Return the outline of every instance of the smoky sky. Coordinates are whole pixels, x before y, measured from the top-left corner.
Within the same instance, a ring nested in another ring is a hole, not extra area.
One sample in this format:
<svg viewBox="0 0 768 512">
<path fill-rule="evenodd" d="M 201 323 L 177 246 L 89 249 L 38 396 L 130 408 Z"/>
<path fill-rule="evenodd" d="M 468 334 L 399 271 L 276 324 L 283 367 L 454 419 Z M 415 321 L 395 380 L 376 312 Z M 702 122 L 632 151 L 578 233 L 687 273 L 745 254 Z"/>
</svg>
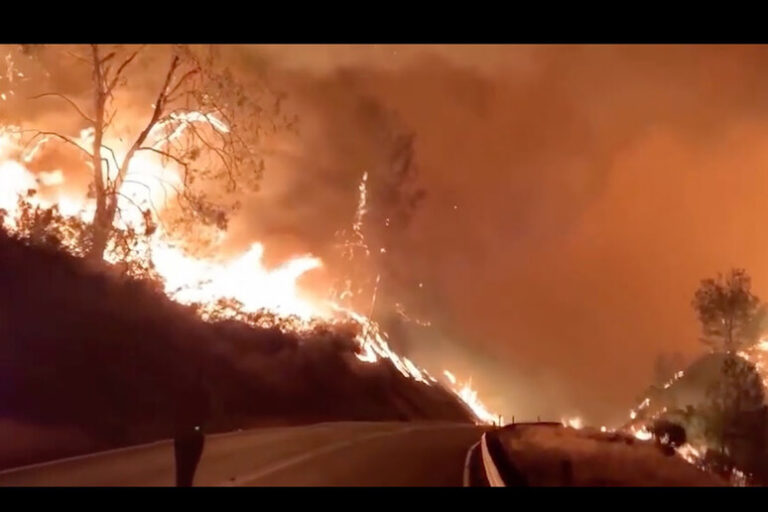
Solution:
<svg viewBox="0 0 768 512">
<path fill-rule="evenodd" d="M 592 423 L 620 421 L 651 379 L 654 360 L 660 353 L 679 351 L 691 357 L 702 351 L 690 300 L 699 280 L 736 265 L 748 269 L 757 295 L 768 295 L 768 237 L 764 225 L 768 170 L 768 48 L 745 46 L 318 46 L 225 46 L 220 55 L 244 76 L 258 76 L 286 95 L 282 106 L 299 117 L 298 132 L 272 140 L 261 190 L 247 196 L 241 213 L 231 224 L 228 250 L 258 239 L 266 242 L 269 260 L 309 251 L 330 259 L 336 231 L 351 225 L 361 175 L 368 171 L 373 189 L 391 169 L 392 142 L 399 135 L 412 135 L 414 178 L 427 193 L 385 260 L 393 276 L 386 286 L 386 297 L 406 303 L 410 311 L 433 322 L 432 328 L 411 328 L 407 345 L 409 355 L 435 373 L 447 366 L 463 377 L 471 376 L 482 397 L 507 417 L 560 419 L 565 414 L 581 414 Z M 382 240 L 382 226 L 369 226 L 372 245 Z"/>
<path fill-rule="evenodd" d="M 753 276 L 756 293 L 768 291 L 768 270 L 764 261 L 768 240 L 763 228 L 767 157 L 768 50 L 762 47 L 670 46 L 505 46 L 497 47 L 306 46 L 248 48 L 288 92 L 308 134 L 290 171 L 303 193 L 297 198 L 292 187 L 280 199 L 300 202 L 293 211 L 303 230 L 328 233 L 353 210 L 358 177 L 383 154 L 371 118 L 364 114 L 372 103 L 391 114 L 393 128 L 415 133 L 414 161 L 427 196 L 410 225 L 397 263 L 407 275 L 399 291 L 413 307 L 434 321 L 435 328 L 417 331 L 409 344 L 414 357 L 439 368 L 442 364 L 470 376 L 487 400 L 507 416 L 559 418 L 563 414 L 582 414 L 592 421 L 619 421 L 651 379 L 654 360 L 659 353 L 679 351 L 692 357 L 701 350 L 690 300 L 699 280 L 734 266 L 744 266 Z"/>
</svg>

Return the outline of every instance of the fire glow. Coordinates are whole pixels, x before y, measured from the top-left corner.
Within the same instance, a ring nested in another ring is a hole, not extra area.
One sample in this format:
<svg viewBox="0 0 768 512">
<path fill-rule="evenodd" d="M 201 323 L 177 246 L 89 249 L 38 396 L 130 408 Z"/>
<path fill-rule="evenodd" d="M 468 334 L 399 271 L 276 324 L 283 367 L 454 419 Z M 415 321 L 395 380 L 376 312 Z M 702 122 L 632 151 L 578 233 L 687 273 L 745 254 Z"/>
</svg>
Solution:
<svg viewBox="0 0 768 512">
<path fill-rule="evenodd" d="M 356 358 L 369 364 L 388 359 L 401 374 L 425 385 L 434 385 L 439 381 L 408 359 L 400 356 L 390 349 L 386 334 L 368 317 L 342 305 L 310 293 L 298 284 L 306 273 L 323 266 L 323 261 L 311 255 L 296 256 L 274 268 L 266 268 L 262 260 L 265 250 L 262 244 L 254 242 L 246 252 L 227 260 L 202 259 L 193 257 L 181 250 L 161 225 L 147 239 L 155 268 L 164 281 L 165 293 L 171 298 L 183 304 L 197 303 L 213 307 L 221 299 L 235 299 L 244 313 L 267 311 L 287 321 L 278 323 L 279 328 L 296 329 L 309 328 L 315 321 L 334 322 L 338 321 L 353 322 L 360 328 L 356 340 L 361 348 Z M 6 212 L 0 218 L 7 230 L 17 230 L 18 200 L 21 195 L 34 206 L 45 208 L 56 206 L 62 215 L 91 222 L 95 209 L 95 200 L 66 194 L 61 186 L 66 180 L 59 169 L 36 175 L 26 167 L 45 144 L 56 142 L 42 136 L 30 147 L 21 146 L 19 132 L 12 127 L 0 128 L 0 208 Z M 143 208 L 159 211 L 174 198 L 174 189 L 167 190 L 161 183 L 180 183 L 181 170 L 172 162 L 164 162 L 155 153 L 142 153 L 133 159 L 128 170 L 129 178 L 120 186 L 118 204 L 121 214 L 114 219 L 115 229 L 133 228 L 141 231 L 145 221 Z M 464 402 L 474 415 L 477 423 L 496 423 L 501 417 L 492 413 L 484 406 L 471 386 L 471 381 L 460 383 L 448 371 L 442 383 Z M 365 212 L 366 174 L 360 186 L 361 204 L 354 220 L 355 242 L 368 249 L 361 234 L 362 219 Z M 185 122 L 208 122 L 217 130 L 227 130 L 226 124 L 208 115 L 193 112 L 187 115 Z M 109 140 L 116 155 L 103 154 L 104 159 L 122 158 L 126 151 L 117 140 Z M 86 146 L 92 132 L 84 130 L 74 139 Z M 104 259 L 115 264 L 119 258 L 108 249 Z M 46 193 L 27 194 L 30 190 L 39 191 L 41 183 L 46 186 Z"/>
<path fill-rule="evenodd" d="M 628 428 L 629 433 L 641 440 L 650 440 L 653 436 L 647 428 L 647 424 L 655 420 L 668 410 L 665 406 L 648 418 L 640 416 L 643 411 L 650 408 L 651 404 L 650 397 L 646 397 L 639 405 L 630 410 L 629 418 L 633 423 Z M 768 365 L 765 360 L 768 355 L 768 339 L 760 339 L 757 343 L 737 353 L 737 355 L 754 366 L 760 376 L 764 388 L 768 389 Z M 688 462 L 699 467 L 702 466 L 702 462 L 707 451 L 706 446 L 696 446 L 686 443 L 677 449 L 678 455 Z M 663 389 L 667 390 L 686 374 L 681 370 L 674 374 L 670 380 L 663 384 Z M 739 483 L 744 477 L 740 471 L 734 469 L 732 478 Z"/>
</svg>

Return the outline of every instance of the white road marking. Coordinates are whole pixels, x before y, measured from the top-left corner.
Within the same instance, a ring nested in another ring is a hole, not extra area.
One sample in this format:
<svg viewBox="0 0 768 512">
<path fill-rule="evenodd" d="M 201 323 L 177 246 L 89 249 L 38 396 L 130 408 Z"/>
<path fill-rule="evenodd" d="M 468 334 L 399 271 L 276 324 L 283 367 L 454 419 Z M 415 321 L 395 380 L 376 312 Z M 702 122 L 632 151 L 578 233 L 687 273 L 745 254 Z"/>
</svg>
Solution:
<svg viewBox="0 0 768 512">
<path fill-rule="evenodd" d="M 429 430 L 457 428 L 467 428 L 467 425 L 447 425 L 442 427 L 432 426 L 412 426 L 405 428 L 391 431 L 379 432 L 334 443 L 329 444 L 317 449 L 288 459 L 284 461 L 264 469 L 241 476 L 220 484 L 220 486 L 240 486 L 251 483 L 264 477 L 282 470 L 302 463 L 322 455 L 369 440 L 422 430 Z"/>
<path fill-rule="evenodd" d="M 167 444 L 172 449 L 173 439 L 163 439 L 154 442 L 89 453 L 48 461 L 10 468 L 0 471 L 0 477 L 53 466 L 103 457 L 105 458 L 124 453 L 137 452 Z M 207 442 L 212 439 L 224 438 L 246 433 L 256 433 L 261 434 L 265 433 L 278 432 L 282 434 L 293 429 L 305 429 L 331 425 L 331 421 L 313 424 L 283 427 L 267 427 L 250 429 L 245 431 L 237 430 L 230 432 L 211 434 L 205 436 Z"/>
<path fill-rule="evenodd" d="M 438 430 L 456 428 L 467 428 L 472 426 L 460 424 L 406 424 L 407 427 L 394 430 L 379 431 L 375 433 L 330 444 L 313 451 L 305 453 L 264 469 L 231 480 L 219 485 L 226 486 L 244 485 L 249 482 L 259 479 L 272 473 L 313 458 L 361 442 L 377 438 L 406 433 L 419 430 Z M 76 456 L 19 467 L 6 469 L 0 472 L 0 477 L 11 476 L 16 473 L 25 473 L 31 470 L 42 469 L 49 467 L 63 466 L 69 463 L 93 459 L 109 460 L 111 456 L 125 453 L 138 452 L 150 449 L 164 448 L 173 449 L 173 440 L 165 439 L 155 442 Z M 323 422 L 314 424 L 286 427 L 271 427 L 229 432 L 209 435 L 205 437 L 210 440 L 250 434 L 276 434 L 280 437 L 285 438 L 286 434 L 295 435 L 303 430 L 330 428 L 337 428 L 347 426 L 377 425 L 379 422 Z M 204 453 L 200 464 L 204 463 L 205 455 Z M 273 439 L 263 441 L 273 442 Z"/>
<path fill-rule="evenodd" d="M 505 487 L 505 484 L 499 473 L 498 469 L 493 461 L 487 446 L 487 438 L 485 433 L 481 438 L 481 444 L 483 465 L 490 485 L 492 487 Z"/>
<path fill-rule="evenodd" d="M 150 443 L 119 448 L 111 450 L 96 452 L 49 461 L 11 468 L 0 471 L 0 477 L 15 473 L 19 473 L 23 472 L 47 467 L 90 459 L 105 456 L 105 457 L 125 452 L 138 451 L 149 448 L 172 442 L 172 440 L 165 439 Z"/>
<path fill-rule="evenodd" d="M 466 455 L 463 476 L 463 487 L 470 487 L 470 480 L 471 472 L 470 468 L 472 455 L 474 451 L 478 446 L 480 442 L 479 441 L 471 446 Z"/>
</svg>

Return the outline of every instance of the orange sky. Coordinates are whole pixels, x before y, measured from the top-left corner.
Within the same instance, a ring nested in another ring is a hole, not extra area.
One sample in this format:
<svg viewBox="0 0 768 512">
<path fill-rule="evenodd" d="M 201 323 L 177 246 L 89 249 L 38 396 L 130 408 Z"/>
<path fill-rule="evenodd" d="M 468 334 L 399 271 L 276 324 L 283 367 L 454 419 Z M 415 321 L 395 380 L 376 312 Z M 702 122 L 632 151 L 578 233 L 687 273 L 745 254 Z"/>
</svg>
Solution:
<svg viewBox="0 0 768 512">
<path fill-rule="evenodd" d="M 328 252 L 336 230 L 350 223 L 361 173 L 385 172 L 389 133 L 415 133 L 415 164 L 428 195 L 390 264 L 400 272 L 392 290 L 438 327 L 409 343 L 413 357 L 429 365 L 447 364 L 461 375 L 472 375 L 483 396 L 507 416 L 559 418 L 563 414 L 584 414 L 592 423 L 622 419 L 638 394 L 651 380 L 654 357 L 664 351 L 698 352 L 697 323 L 689 302 L 700 279 L 737 265 L 750 271 L 758 295 L 768 296 L 768 235 L 764 234 L 768 168 L 768 48 L 736 46 L 493 46 L 281 46 L 230 48 L 223 51 L 242 74 L 262 73 L 288 95 L 284 105 L 300 116 L 300 134 L 278 143 L 260 193 L 249 198 L 242 216 L 231 225 L 233 245 L 263 239 L 276 257 L 298 251 Z M 68 93 L 76 94 L 78 84 L 67 82 Z"/>
<path fill-rule="evenodd" d="M 634 397 L 651 381 L 653 359 L 662 351 L 698 352 L 697 323 L 689 303 L 699 279 L 736 265 L 748 268 L 758 294 L 768 293 L 768 234 L 763 233 L 768 187 L 768 49 L 752 47 L 595 47 L 387 48 L 270 48 L 266 52 L 298 87 L 295 94 L 305 102 L 306 116 L 324 118 L 328 139 L 365 137 L 364 123 L 347 112 L 362 98 L 392 110 L 416 136 L 416 162 L 429 195 L 412 228 L 409 257 L 402 263 L 425 283 L 424 300 L 433 317 L 446 322 L 453 343 L 476 355 L 475 381 L 508 415 L 556 417 L 566 412 L 581 413 L 594 421 L 609 421 L 625 414 Z M 448 349 L 421 348 L 431 358 Z M 342 152 L 327 159 L 344 161 Z"/>
</svg>

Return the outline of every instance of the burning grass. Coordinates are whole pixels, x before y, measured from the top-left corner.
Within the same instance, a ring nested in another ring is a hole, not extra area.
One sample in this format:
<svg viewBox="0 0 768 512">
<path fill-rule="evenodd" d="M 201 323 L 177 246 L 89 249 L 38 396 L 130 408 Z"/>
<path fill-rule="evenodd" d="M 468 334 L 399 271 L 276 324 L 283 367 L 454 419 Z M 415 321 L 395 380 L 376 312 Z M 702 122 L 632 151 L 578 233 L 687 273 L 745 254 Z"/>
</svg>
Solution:
<svg viewBox="0 0 768 512">
<path fill-rule="evenodd" d="M 173 229 L 178 215 L 198 230 L 204 224 L 189 202 L 189 190 L 179 188 L 187 169 L 151 150 L 132 155 L 122 138 L 107 134 L 99 151 L 105 161 L 122 160 L 121 175 L 93 166 L 94 127 L 82 130 L 79 134 L 37 135 L 25 141 L 25 130 L 12 126 L 0 127 L 0 226 L 11 233 L 0 240 L 0 339 L 3 363 L 0 392 L 6 416 L 44 425 L 73 425 L 105 447 L 135 443 L 167 436 L 176 409 L 195 406 L 204 394 L 211 397 L 211 429 L 218 430 L 241 428 L 272 417 L 286 421 L 428 419 L 487 422 L 496 421 L 468 384 L 436 378 L 412 361 L 394 352 L 380 326 L 339 297 L 300 287 L 300 277 L 324 264 L 312 255 L 298 255 L 271 269 L 263 265 L 264 246 L 255 242 L 244 253 L 229 258 L 207 257 L 184 250 L 204 241 L 214 244 L 226 234 L 218 222 L 201 237 Z M 106 264 L 85 258 L 97 244 L 97 199 L 72 192 L 62 171 L 31 172 L 28 167 L 48 145 L 63 141 L 81 150 L 77 154 L 94 168 L 94 180 L 112 185 L 116 211 L 103 255 Z M 221 134 L 230 129 L 222 120 L 189 110 L 183 120 L 175 119 L 169 138 L 195 130 L 200 123 Z M 366 209 L 366 179 L 364 175 L 350 243 L 367 247 L 362 230 Z M 146 144 L 152 147 L 166 139 L 150 130 Z"/>
<path fill-rule="evenodd" d="M 400 420 L 435 419 L 470 422 L 475 418 L 465 405 L 448 389 L 408 378 L 388 359 L 372 365 L 360 359 L 359 326 L 353 323 L 320 323 L 297 330 L 248 323 L 234 319 L 201 319 L 196 308 L 171 301 L 153 282 L 118 278 L 108 271 L 87 266 L 85 261 L 57 250 L 34 247 L 2 233 L 0 240 L 0 391 L 4 417 L 37 425 L 74 427 L 83 431 L 100 448 L 134 444 L 170 436 L 174 412 L 180 405 L 196 407 L 198 368 L 201 372 L 211 407 L 209 430 L 223 431 L 246 427 L 277 418 L 289 423 L 335 420 Z"/>
</svg>

